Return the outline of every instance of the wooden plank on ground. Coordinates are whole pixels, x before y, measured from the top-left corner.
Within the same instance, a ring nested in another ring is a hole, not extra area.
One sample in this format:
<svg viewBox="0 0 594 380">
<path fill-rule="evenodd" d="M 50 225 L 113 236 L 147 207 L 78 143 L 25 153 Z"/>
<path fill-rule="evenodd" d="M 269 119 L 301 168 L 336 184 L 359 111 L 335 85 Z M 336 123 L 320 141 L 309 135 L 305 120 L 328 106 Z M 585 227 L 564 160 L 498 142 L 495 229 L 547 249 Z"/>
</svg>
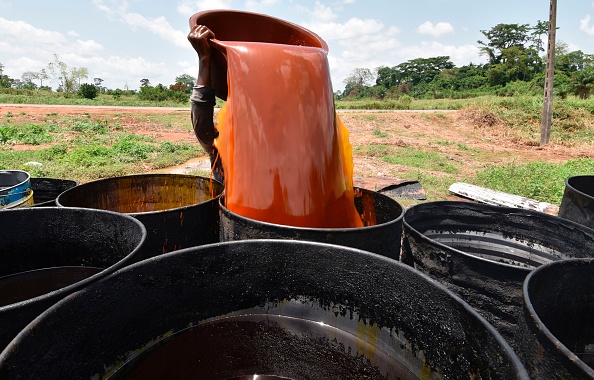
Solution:
<svg viewBox="0 0 594 380">
<path fill-rule="evenodd" d="M 548 214 L 557 216 L 559 207 L 555 205 L 516 195 L 477 186 L 465 183 L 457 182 L 450 186 L 449 191 L 453 193 L 479 202 L 493 205 L 539 211 Z"/>
</svg>

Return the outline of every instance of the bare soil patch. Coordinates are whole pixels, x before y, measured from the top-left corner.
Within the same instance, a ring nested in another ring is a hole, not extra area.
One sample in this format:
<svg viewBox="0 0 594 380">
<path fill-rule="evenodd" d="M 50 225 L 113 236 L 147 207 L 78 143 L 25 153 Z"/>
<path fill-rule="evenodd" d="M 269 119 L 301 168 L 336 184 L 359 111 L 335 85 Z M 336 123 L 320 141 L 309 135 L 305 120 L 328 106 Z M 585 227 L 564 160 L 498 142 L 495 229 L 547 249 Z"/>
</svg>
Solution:
<svg viewBox="0 0 594 380">
<path fill-rule="evenodd" d="M 594 158 L 594 149 L 593 145 L 567 146 L 552 143 L 542 148 L 533 141 L 521 138 L 494 116 L 477 113 L 471 109 L 457 112 L 339 112 L 339 116 L 350 132 L 350 140 L 354 149 L 359 146 L 378 145 L 405 147 L 412 150 L 435 151 L 462 165 L 464 176 L 489 165 L 512 162 L 520 163 L 534 161 L 562 162 L 573 158 L 584 157 Z M 126 132 L 153 136 L 159 141 L 183 141 L 199 145 L 190 126 L 190 114 L 188 109 L 154 108 L 126 108 L 11 105 L 1 107 L 0 117 L 10 113 L 11 118 L 39 123 L 60 117 L 85 117 L 117 123 Z M 384 176 L 400 178 L 400 174 L 408 171 L 412 168 L 384 162 L 381 158 L 354 154 L 355 176 L 366 177 Z M 167 125 L 151 119 L 147 116 L 168 114 L 185 127 Z M 38 149 L 39 146 L 17 145 L 12 149 Z M 170 170 L 183 171 L 183 165 Z"/>
</svg>

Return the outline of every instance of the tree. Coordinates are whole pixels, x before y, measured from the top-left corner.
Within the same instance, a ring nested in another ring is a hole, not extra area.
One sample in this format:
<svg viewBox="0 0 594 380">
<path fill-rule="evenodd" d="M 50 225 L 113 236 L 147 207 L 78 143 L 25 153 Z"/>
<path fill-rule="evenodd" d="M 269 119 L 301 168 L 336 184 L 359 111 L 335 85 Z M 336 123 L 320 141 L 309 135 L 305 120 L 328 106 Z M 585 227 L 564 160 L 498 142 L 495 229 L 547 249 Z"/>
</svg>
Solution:
<svg viewBox="0 0 594 380">
<path fill-rule="evenodd" d="M 187 88 L 186 84 L 179 82 L 174 83 L 176 84 L 171 84 L 169 87 L 170 90 L 174 92 L 188 93 L 187 92 Z"/>
<path fill-rule="evenodd" d="M 346 96 L 354 96 L 360 93 L 365 87 L 370 85 L 373 80 L 373 75 L 371 71 L 367 68 L 356 68 L 348 77 L 344 79 L 343 83 L 345 84 L 345 90 L 343 94 Z"/>
<path fill-rule="evenodd" d="M 46 80 L 50 78 L 45 68 L 43 68 L 36 74 L 38 74 L 36 79 L 39 79 L 40 81 L 39 88 L 43 87 L 43 80 Z"/>
<path fill-rule="evenodd" d="M 196 78 L 191 76 L 187 74 L 183 74 L 178 76 L 175 78 L 176 83 L 181 83 L 185 85 L 186 87 L 186 93 L 190 94 L 196 81 Z"/>
<path fill-rule="evenodd" d="M 0 65 L 0 88 L 11 88 L 14 80 L 6 75 L 3 75 L 3 72 L 5 67 L 1 62 Z"/>
<path fill-rule="evenodd" d="M 575 72 L 571 74 L 569 86 L 571 92 L 578 96 L 582 99 L 588 99 L 594 89 L 594 66 L 590 66 L 584 69 Z"/>
<path fill-rule="evenodd" d="M 489 40 L 486 43 L 480 40 L 477 41 L 479 45 L 484 45 L 481 49 L 482 54 L 487 55 L 491 64 L 495 64 L 500 63 L 502 56 L 504 50 L 514 46 L 525 47 L 526 42 L 530 40 L 529 34 L 529 24 L 499 24 L 487 31 L 483 30 L 479 31 Z"/>
<path fill-rule="evenodd" d="M 93 99 L 97 97 L 99 90 L 94 84 L 84 83 L 82 84 L 81 84 L 79 88 L 78 93 L 85 98 L 89 99 Z"/>
<path fill-rule="evenodd" d="M 149 88 L 151 87 L 149 79 L 145 78 L 144 78 L 140 80 L 141 86 L 141 88 Z"/>
<path fill-rule="evenodd" d="M 381 67 L 376 68 L 376 85 L 382 85 L 386 88 L 389 89 L 397 84 L 396 77 L 395 68 L 392 68 L 384 66 L 379 66 Z"/>
<path fill-rule="evenodd" d="M 38 72 L 26 71 L 28 72 L 24 72 L 21 76 L 22 84 L 22 88 L 29 89 L 35 89 L 37 86 L 32 82 L 34 79 L 38 79 L 39 74 Z"/>
<path fill-rule="evenodd" d="M 569 73 L 581 70 L 594 65 L 594 55 L 588 54 L 583 53 L 580 49 L 569 53 L 560 55 L 555 57 L 555 69 Z"/>
<path fill-rule="evenodd" d="M 541 52 L 545 51 L 544 46 L 542 39 L 542 36 L 548 36 L 549 22 L 545 21 L 538 20 L 536 25 L 532 28 L 532 32 L 531 34 L 533 43 L 533 47 L 537 52 Z"/>
<path fill-rule="evenodd" d="M 449 60 L 450 56 L 437 56 L 439 57 L 427 58 L 418 58 L 401 63 L 395 67 L 398 84 L 404 82 L 408 83 L 414 86 L 422 82 L 429 83 L 442 71 L 446 69 L 451 69 L 456 66 Z"/>
<path fill-rule="evenodd" d="M 357 68 L 353 70 L 350 76 L 344 79 L 343 83 L 346 85 L 349 84 L 354 84 L 366 86 L 370 85 L 373 79 L 373 75 L 369 68 Z"/>
<path fill-rule="evenodd" d="M 47 68 L 50 76 L 59 82 L 58 91 L 71 92 L 77 91 L 80 84 L 81 79 L 86 79 L 88 76 L 88 68 L 75 68 L 77 67 L 68 68 L 67 64 L 59 60 L 57 54 L 54 54 L 54 62 L 49 63 Z"/>
</svg>

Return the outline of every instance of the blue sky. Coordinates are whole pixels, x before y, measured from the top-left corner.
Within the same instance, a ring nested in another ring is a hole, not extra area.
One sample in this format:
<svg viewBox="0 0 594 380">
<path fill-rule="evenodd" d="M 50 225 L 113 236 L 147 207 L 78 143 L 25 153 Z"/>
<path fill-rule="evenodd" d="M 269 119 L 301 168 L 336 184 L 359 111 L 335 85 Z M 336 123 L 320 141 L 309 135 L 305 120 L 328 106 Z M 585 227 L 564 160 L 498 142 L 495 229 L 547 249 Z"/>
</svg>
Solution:
<svg viewBox="0 0 594 380">
<path fill-rule="evenodd" d="M 480 30 L 488 30 L 500 23 L 526 24 L 535 25 L 538 20 L 548 21 L 550 0 L 501 0 L 484 2 L 473 0 L 320 0 L 316 1 L 276 0 L 182 0 L 173 1 L 141 0 L 70 0 L 56 1 L 0 0 L 0 61 L 4 66 L 4 74 L 19 79 L 24 71 L 39 71 L 52 61 L 55 54 L 70 67 L 85 67 L 89 69 L 89 83 L 96 77 L 103 78 L 105 87 L 138 89 L 141 79 L 148 78 L 152 84 L 172 84 L 180 73 L 196 76 L 196 56 L 186 39 L 189 30 L 188 19 L 193 13 L 213 9 L 233 9 L 263 13 L 301 25 L 320 35 L 329 45 L 329 60 L 334 90 L 342 90 L 344 78 L 356 68 L 374 69 L 382 65 L 390 67 L 414 58 L 448 55 L 457 66 L 485 62 L 485 58 L 479 55 L 478 39 L 485 40 Z M 594 55 L 594 0 L 563 0 L 558 2 L 557 39 L 569 45 L 570 49 Z M 54 89 L 57 83 L 49 82 Z"/>
</svg>

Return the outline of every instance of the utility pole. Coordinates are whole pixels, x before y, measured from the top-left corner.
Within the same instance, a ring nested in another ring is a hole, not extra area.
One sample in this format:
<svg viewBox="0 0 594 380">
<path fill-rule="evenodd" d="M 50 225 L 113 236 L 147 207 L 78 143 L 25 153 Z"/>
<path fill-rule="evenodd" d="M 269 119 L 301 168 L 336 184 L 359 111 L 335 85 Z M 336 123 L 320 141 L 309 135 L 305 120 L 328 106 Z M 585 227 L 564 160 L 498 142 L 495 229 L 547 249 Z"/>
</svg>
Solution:
<svg viewBox="0 0 594 380">
<path fill-rule="evenodd" d="M 549 141 L 552 121 L 553 97 L 554 69 L 556 24 L 557 0 L 550 0 L 550 12 L 548 38 L 548 45 L 546 67 L 546 72 L 544 88 L 544 100 L 542 114 L 542 119 L 540 131 L 540 146 L 546 145 Z"/>
</svg>

